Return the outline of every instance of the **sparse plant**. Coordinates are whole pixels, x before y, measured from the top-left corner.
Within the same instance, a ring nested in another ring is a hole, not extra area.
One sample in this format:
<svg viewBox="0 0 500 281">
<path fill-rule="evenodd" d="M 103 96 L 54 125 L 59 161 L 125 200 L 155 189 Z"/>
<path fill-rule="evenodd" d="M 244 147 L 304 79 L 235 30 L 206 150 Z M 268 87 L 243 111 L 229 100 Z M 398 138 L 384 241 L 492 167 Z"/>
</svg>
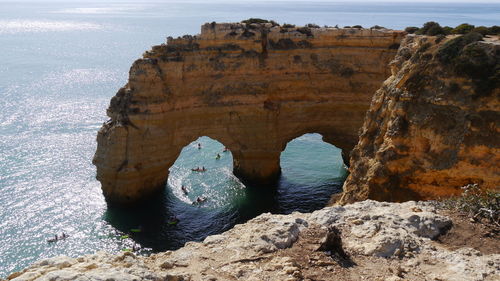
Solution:
<svg viewBox="0 0 500 281">
<path fill-rule="evenodd" d="M 284 28 L 295 28 L 295 25 L 286 23 L 285 23 L 281 26 Z"/>
<path fill-rule="evenodd" d="M 359 29 L 364 28 L 360 25 L 355 25 L 353 26 L 351 27 L 353 28 L 357 28 Z"/>
<path fill-rule="evenodd" d="M 473 221 L 481 222 L 485 220 L 490 223 L 500 227 L 500 192 L 481 190 L 478 184 L 469 184 L 461 188 L 464 190 L 461 196 L 456 197 L 444 200 L 440 202 L 440 205 L 445 208 L 467 214 Z"/>
</svg>

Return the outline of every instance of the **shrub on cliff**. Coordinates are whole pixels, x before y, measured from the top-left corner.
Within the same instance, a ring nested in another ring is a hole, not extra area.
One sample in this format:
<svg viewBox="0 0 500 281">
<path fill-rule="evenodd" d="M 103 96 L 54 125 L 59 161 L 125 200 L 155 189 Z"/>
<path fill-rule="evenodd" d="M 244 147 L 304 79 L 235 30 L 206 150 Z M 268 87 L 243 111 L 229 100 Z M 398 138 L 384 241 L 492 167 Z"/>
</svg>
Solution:
<svg viewBox="0 0 500 281">
<path fill-rule="evenodd" d="M 490 31 L 488 27 L 483 26 L 480 26 L 476 27 L 471 31 L 476 32 L 482 34 L 483 36 L 488 35 Z"/>
<path fill-rule="evenodd" d="M 452 29 L 452 33 L 455 34 L 465 34 L 470 32 L 476 27 L 473 25 L 471 25 L 467 23 L 463 23 Z"/>
<path fill-rule="evenodd" d="M 477 184 L 470 184 L 461 188 L 464 190 L 461 196 L 445 200 L 440 203 L 442 207 L 467 214 L 473 221 L 484 221 L 495 225 L 496 227 L 500 227 L 500 192 L 486 191 L 481 190 Z"/>
<path fill-rule="evenodd" d="M 440 25 L 440 24 L 436 22 L 431 21 L 425 23 L 422 28 L 420 28 L 417 32 L 416 30 L 416 34 L 423 35 L 427 35 L 434 36 L 440 34 L 445 34 L 445 33 L 443 29 Z"/>
<path fill-rule="evenodd" d="M 493 35 L 500 35 L 500 26 L 497 26 L 495 25 L 488 28 L 488 34 Z"/>
<path fill-rule="evenodd" d="M 249 18 L 249 19 L 241 21 L 242 23 L 249 24 L 258 23 L 256 24 L 268 23 L 271 21 L 263 19 L 257 18 Z"/>
<path fill-rule="evenodd" d="M 308 27 L 299 27 L 301 28 L 297 28 L 297 30 L 299 33 L 306 34 L 308 37 L 313 36 L 311 29 Z"/>
<path fill-rule="evenodd" d="M 440 61 L 452 71 L 459 76 L 465 77 L 471 80 L 475 95 L 477 97 L 488 95 L 496 88 L 500 86 L 500 69 L 498 66 L 500 59 L 500 54 L 491 50 L 490 45 L 480 42 L 482 35 L 475 32 L 470 32 L 468 34 L 454 38 L 445 43 L 437 50 L 436 57 Z"/>
<path fill-rule="evenodd" d="M 443 44 L 438 50 L 436 55 L 439 60 L 444 63 L 449 63 L 458 56 L 463 48 L 470 43 L 475 42 L 481 40 L 483 36 L 478 33 L 472 32 L 465 35 L 454 38 Z"/>
<path fill-rule="evenodd" d="M 285 23 L 281 26 L 284 28 L 295 28 L 295 25 L 286 23 Z"/>
<path fill-rule="evenodd" d="M 311 28 L 320 28 L 320 26 L 316 24 L 312 23 L 310 23 L 306 25 L 306 27 Z"/>
<path fill-rule="evenodd" d="M 406 27 L 405 30 L 407 33 L 412 34 L 416 33 L 420 28 L 412 26 L 410 27 Z"/>
</svg>

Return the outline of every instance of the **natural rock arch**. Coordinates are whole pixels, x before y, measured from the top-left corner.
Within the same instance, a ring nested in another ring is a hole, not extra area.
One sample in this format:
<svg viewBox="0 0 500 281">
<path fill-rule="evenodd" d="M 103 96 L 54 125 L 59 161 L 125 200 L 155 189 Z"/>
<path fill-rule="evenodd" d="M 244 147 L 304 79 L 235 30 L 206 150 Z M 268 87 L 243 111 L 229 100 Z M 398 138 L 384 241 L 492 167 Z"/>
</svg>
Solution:
<svg viewBox="0 0 500 281">
<path fill-rule="evenodd" d="M 97 179 L 101 182 L 104 195 L 108 201 L 123 204 L 134 203 L 162 188 L 168 176 L 167 172 L 184 146 L 202 136 L 208 136 L 221 142 L 233 152 L 234 174 L 246 181 L 265 184 L 275 180 L 280 173 L 279 162 L 281 152 L 289 141 L 305 133 L 314 132 L 322 134 L 325 141 L 334 144 L 348 154 L 358 140 L 358 132 L 373 94 L 390 74 L 388 63 L 394 57 L 398 44 L 404 36 L 403 32 L 383 30 L 322 28 L 285 28 L 268 24 L 205 24 L 200 35 L 168 40 L 168 44 L 155 46 L 132 65 L 128 82 L 112 99 L 107 113 L 111 120 L 104 124 L 97 136 L 98 146 L 93 162 L 97 167 Z"/>
</svg>

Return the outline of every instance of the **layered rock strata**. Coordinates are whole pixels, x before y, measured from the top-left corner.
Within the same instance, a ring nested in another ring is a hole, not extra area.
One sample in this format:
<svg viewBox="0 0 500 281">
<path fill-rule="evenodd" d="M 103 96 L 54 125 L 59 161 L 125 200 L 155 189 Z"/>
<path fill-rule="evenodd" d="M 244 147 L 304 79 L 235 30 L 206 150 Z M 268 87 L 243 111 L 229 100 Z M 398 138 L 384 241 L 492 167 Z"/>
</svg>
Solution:
<svg viewBox="0 0 500 281">
<path fill-rule="evenodd" d="M 500 184 L 500 44 L 497 38 L 487 38 L 483 42 L 480 35 L 474 33 L 459 37 L 429 37 L 409 36 L 405 38 L 395 59 L 391 64 L 392 75 L 375 94 L 363 125 L 358 143 L 352 152 L 350 174 L 344 185 L 344 194 L 339 202 L 344 203 L 367 199 L 390 201 L 399 201 L 437 198 L 460 194 L 460 187 L 469 184 L 476 184 L 485 189 L 499 190 Z"/>
<path fill-rule="evenodd" d="M 124 204 L 134 203 L 163 188 L 168 176 L 168 170 L 177 158 L 182 148 L 201 136 L 207 136 L 219 141 L 232 151 L 234 162 L 234 173 L 245 181 L 263 184 L 271 182 L 280 174 L 279 156 L 289 141 L 305 133 L 321 133 L 326 141 L 342 149 L 347 155 L 357 142 L 358 134 L 373 93 L 390 74 L 387 64 L 393 59 L 404 32 L 382 30 L 293 27 L 287 28 L 270 24 L 212 24 L 203 25 L 199 36 L 186 36 L 177 39 L 169 38 L 167 44 L 155 46 L 132 64 L 128 83 L 112 98 L 107 114 L 111 119 L 103 125 L 97 136 L 98 147 L 93 162 L 97 168 L 97 179 L 101 182 L 104 195 L 109 202 Z"/>
<path fill-rule="evenodd" d="M 190 242 L 180 249 L 146 257 L 127 252 L 117 255 L 102 253 L 75 258 L 57 257 L 40 261 L 20 272 L 12 274 L 6 280 L 21 281 L 66 280 L 131 280 L 290 280 L 464 280 L 498 280 L 500 276 L 500 254 L 485 254 L 469 248 L 450 250 L 433 240 L 451 226 L 451 219 L 437 213 L 431 202 L 382 203 L 370 200 L 340 207 L 330 207 L 308 214 L 295 213 L 288 215 L 263 214 L 222 234 L 207 237 L 203 242 Z"/>
</svg>

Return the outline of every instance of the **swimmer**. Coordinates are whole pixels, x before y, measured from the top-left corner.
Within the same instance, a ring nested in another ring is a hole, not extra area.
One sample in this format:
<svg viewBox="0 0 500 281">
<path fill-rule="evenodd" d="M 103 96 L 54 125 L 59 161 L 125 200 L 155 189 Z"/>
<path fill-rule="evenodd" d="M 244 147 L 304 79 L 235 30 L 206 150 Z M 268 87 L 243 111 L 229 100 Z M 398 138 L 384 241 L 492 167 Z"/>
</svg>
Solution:
<svg viewBox="0 0 500 281">
<path fill-rule="evenodd" d="M 188 192 L 187 188 L 183 185 L 182 184 L 181 189 L 186 196 L 188 193 Z"/>
<path fill-rule="evenodd" d="M 220 154 L 218 153 L 215 159 L 218 160 L 221 158 Z"/>
</svg>

